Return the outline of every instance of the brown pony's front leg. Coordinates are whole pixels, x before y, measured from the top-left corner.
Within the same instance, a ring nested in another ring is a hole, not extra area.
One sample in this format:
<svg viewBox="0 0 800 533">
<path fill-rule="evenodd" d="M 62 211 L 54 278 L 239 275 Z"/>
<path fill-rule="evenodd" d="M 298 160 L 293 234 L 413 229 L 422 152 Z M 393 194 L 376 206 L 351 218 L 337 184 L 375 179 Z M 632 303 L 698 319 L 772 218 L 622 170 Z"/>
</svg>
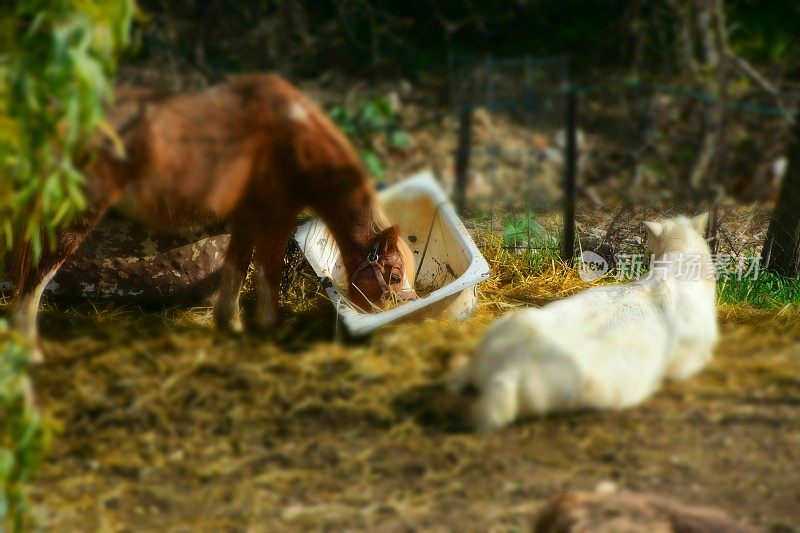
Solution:
<svg viewBox="0 0 800 533">
<path fill-rule="evenodd" d="M 225 253 L 225 258 L 221 270 L 221 278 L 214 308 L 214 317 L 217 328 L 225 330 L 230 329 L 238 330 L 241 326 L 239 318 L 239 297 L 243 282 L 246 276 L 253 250 L 253 235 L 251 231 L 239 224 L 232 227 L 230 241 Z"/>
<path fill-rule="evenodd" d="M 94 226 L 100 221 L 107 210 L 108 206 L 95 206 L 89 208 L 76 218 L 68 230 L 58 234 L 56 245 L 53 250 L 45 249 L 37 265 L 33 266 L 30 244 L 18 239 L 12 252 L 11 279 L 15 281 L 15 291 L 9 311 L 9 318 L 12 326 L 21 332 L 24 338 L 34 343 L 31 359 L 34 362 L 42 362 L 42 355 L 35 342 L 37 338 L 37 319 L 38 309 L 43 291 L 60 267 L 77 249 Z"/>
<path fill-rule="evenodd" d="M 254 321 L 254 325 L 260 329 L 266 329 L 273 326 L 277 322 L 279 309 L 280 282 L 284 264 L 284 257 L 287 244 L 294 228 L 294 217 L 279 225 L 271 225 L 262 235 L 256 245 L 255 257 L 256 267 L 256 280 L 257 297 Z"/>
</svg>

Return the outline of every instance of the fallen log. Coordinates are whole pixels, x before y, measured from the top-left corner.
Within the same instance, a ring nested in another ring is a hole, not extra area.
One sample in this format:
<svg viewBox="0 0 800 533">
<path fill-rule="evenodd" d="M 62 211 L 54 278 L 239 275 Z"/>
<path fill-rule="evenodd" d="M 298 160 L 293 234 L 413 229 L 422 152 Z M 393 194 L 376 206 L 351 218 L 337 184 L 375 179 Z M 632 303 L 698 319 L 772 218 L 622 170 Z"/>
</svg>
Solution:
<svg viewBox="0 0 800 533">
<path fill-rule="evenodd" d="M 76 254 L 65 263 L 44 291 L 45 298 L 60 302 L 79 302 L 87 299 L 144 306 L 167 306 L 175 304 L 192 305 L 208 303 L 217 285 L 217 271 L 222 263 L 229 236 L 220 232 L 196 232 L 171 235 L 153 232 L 133 222 L 109 217 L 95 228 Z M 0 289 L 7 297 L 12 291 L 12 281 L 4 274 L 0 279 Z"/>
</svg>

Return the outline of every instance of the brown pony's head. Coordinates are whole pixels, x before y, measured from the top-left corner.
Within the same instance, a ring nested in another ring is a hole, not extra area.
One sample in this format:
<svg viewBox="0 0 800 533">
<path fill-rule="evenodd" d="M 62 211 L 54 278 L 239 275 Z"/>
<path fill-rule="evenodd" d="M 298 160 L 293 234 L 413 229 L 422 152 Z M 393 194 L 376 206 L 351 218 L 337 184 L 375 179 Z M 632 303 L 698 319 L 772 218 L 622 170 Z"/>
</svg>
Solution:
<svg viewBox="0 0 800 533">
<path fill-rule="evenodd" d="M 415 268 L 413 255 L 409 247 L 400 237 L 399 227 L 394 225 L 378 233 L 369 246 L 363 261 L 349 279 L 349 296 L 352 302 L 367 312 L 382 310 L 392 303 L 416 299 L 417 295 L 414 290 Z"/>
</svg>

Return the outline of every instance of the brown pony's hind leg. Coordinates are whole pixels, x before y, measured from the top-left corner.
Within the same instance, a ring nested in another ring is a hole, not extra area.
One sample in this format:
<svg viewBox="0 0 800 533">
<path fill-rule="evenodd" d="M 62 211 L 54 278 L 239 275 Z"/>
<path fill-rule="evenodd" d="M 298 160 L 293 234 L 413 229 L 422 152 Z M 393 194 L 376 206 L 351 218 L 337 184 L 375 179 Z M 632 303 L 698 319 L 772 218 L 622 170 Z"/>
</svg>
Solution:
<svg viewBox="0 0 800 533">
<path fill-rule="evenodd" d="M 294 216 L 285 223 L 278 225 L 270 225 L 256 244 L 255 254 L 257 299 L 254 320 L 254 327 L 261 329 L 266 329 L 274 326 L 278 319 L 279 308 L 280 282 L 284 264 L 284 257 L 287 244 L 291 236 L 294 225 Z"/>
<path fill-rule="evenodd" d="M 110 204 L 90 207 L 76 218 L 67 230 L 58 235 L 56 245 L 52 251 L 46 248 L 36 266 L 32 265 L 30 244 L 18 240 L 12 253 L 11 275 L 15 283 L 15 291 L 9 310 L 10 324 L 21 333 L 23 337 L 34 344 L 30 357 L 32 362 L 42 362 L 42 356 L 37 344 L 37 315 L 42 294 L 46 286 L 55 275 L 60 267 L 78 248 L 90 231 L 102 218 Z"/>
<path fill-rule="evenodd" d="M 217 328 L 226 330 L 232 329 L 237 330 L 241 327 L 239 314 L 239 297 L 242 286 L 247 273 L 253 250 L 253 242 L 252 233 L 244 228 L 236 226 L 232 228 L 230 241 L 225 253 L 225 258 L 221 270 L 221 278 L 214 308 L 214 318 Z"/>
</svg>

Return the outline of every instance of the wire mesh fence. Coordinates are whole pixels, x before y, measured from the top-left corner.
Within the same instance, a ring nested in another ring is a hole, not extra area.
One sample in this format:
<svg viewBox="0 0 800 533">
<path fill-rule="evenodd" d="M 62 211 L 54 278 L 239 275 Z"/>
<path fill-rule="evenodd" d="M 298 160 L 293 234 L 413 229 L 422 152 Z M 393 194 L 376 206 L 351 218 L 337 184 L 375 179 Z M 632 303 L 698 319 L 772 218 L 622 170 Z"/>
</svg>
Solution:
<svg viewBox="0 0 800 533">
<path fill-rule="evenodd" d="M 764 242 L 773 202 L 777 199 L 786 170 L 795 95 L 785 94 L 778 98 L 756 91 L 737 91 L 737 99 L 724 98 L 699 90 L 629 82 L 595 85 L 570 84 L 568 63 L 564 57 L 459 57 L 451 58 L 449 78 L 453 108 L 460 118 L 459 146 L 456 151 L 455 198 L 469 222 L 500 237 L 506 248 L 520 253 L 558 250 L 572 208 L 577 212 L 577 250 L 593 248 L 609 258 L 643 249 L 643 219 L 713 210 L 711 238 L 716 252 L 757 257 Z M 578 100 L 577 156 L 575 160 L 577 199 L 572 206 L 567 196 L 567 102 L 570 91 Z"/>
<path fill-rule="evenodd" d="M 457 196 L 463 212 L 470 221 L 500 236 L 505 247 L 514 251 L 537 250 L 558 250 L 563 222 L 561 211 L 564 199 L 563 174 L 564 163 L 566 91 L 568 84 L 568 64 L 564 57 L 537 58 L 527 56 L 518 58 L 476 58 L 452 57 L 450 63 L 451 96 L 455 112 L 461 117 L 457 170 Z"/>
</svg>

